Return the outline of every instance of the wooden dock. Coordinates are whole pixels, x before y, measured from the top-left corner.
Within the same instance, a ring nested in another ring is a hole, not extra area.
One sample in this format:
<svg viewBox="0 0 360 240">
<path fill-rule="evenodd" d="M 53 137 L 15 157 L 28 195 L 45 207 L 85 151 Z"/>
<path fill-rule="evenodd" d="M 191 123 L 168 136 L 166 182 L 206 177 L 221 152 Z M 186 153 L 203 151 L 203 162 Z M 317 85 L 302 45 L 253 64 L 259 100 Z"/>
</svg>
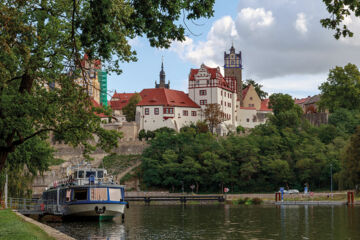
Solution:
<svg viewBox="0 0 360 240">
<path fill-rule="evenodd" d="M 208 195 L 202 196 L 196 195 L 192 196 L 192 195 L 187 196 L 183 195 L 178 195 L 180 196 L 137 196 L 125 197 L 125 201 L 129 202 L 136 201 L 138 202 L 141 201 L 145 202 L 146 204 L 150 204 L 150 202 L 155 201 L 171 202 L 172 201 L 179 202 L 183 204 L 186 204 L 186 202 L 191 201 L 213 201 L 224 202 L 225 200 L 224 196 L 214 195 Z"/>
</svg>

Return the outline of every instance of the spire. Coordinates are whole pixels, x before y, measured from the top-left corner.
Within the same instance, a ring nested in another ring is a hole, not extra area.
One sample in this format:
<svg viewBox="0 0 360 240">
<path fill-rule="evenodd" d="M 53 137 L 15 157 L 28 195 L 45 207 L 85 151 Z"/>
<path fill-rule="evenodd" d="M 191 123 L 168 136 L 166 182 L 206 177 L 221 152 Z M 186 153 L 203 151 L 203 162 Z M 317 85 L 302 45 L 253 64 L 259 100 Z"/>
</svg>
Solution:
<svg viewBox="0 0 360 240">
<path fill-rule="evenodd" d="M 165 85 L 165 73 L 163 63 L 164 60 L 163 59 L 164 59 L 162 55 L 162 60 L 160 75 L 160 85 L 163 85 L 161 84 Z"/>
<path fill-rule="evenodd" d="M 232 40 L 232 45 L 230 49 L 230 53 L 235 53 L 235 49 L 233 45 L 233 41 Z"/>
</svg>

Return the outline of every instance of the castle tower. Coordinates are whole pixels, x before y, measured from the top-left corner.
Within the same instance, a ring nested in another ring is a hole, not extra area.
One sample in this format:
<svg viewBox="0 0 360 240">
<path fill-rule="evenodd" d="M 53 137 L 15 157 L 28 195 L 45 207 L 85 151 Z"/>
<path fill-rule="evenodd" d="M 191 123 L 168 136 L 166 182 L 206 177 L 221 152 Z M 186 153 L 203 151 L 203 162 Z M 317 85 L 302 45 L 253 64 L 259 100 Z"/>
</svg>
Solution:
<svg viewBox="0 0 360 240">
<path fill-rule="evenodd" d="M 235 52 L 235 49 L 232 44 L 232 46 L 230 49 L 230 53 L 226 53 L 226 50 L 224 53 L 224 69 L 225 77 L 235 77 L 236 79 L 236 86 L 237 100 L 240 101 L 240 106 L 242 106 L 242 60 L 241 51 L 238 53 Z"/>
<path fill-rule="evenodd" d="M 162 59 L 161 70 L 159 76 L 159 83 L 158 85 L 155 80 L 155 84 L 155 88 L 164 88 L 169 89 L 170 87 L 170 80 L 167 85 L 166 83 L 165 85 L 165 73 L 163 65 L 163 61 Z"/>
</svg>

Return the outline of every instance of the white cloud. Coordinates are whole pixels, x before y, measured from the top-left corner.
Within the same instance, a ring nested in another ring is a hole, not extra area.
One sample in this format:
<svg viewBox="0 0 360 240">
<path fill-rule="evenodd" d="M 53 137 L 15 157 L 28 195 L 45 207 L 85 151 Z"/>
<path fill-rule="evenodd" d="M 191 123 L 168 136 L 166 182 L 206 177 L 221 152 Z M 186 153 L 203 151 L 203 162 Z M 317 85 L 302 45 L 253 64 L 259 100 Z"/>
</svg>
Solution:
<svg viewBox="0 0 360 240">
<path fill-rule="evenodd" d="M 259 28 L 271 26 L 274 22 L 274 18 L 272 13 L 271 11 L 267 11 L 266 12 L 264 8 L 255 8 L 257 9 L 249 8 L 243 8 L 238 14 L 238 18 L 240 22 L 244 22 L 249 25 L 250 29 L 253 31 L 258 29 Z"/>
<path fill-rule="evenodd" d="M 337 66 L 343 66 L 350 62 L 360 65 L 360 54 L 356 54 L 360 51 L 360 18 L 353 16 L 345 20 L 348 26 L 354 32 L 356 37 L 337 40 L 333 37 L 334 31 L 322 28 L 319 20 L 329 15 L 322 1 L 306 0 L 279 0 L 275 1 L 253 0 L 240 0 L 238 11 L 235 17 L 226 16 L 214 22 L 205 40 L 199 41 L 189 38 L 183 43 L 173 43 L 172 51 L 178 52 L 183 59 L 197 66 L 203 63 L 213 66 L 223 66 L 223 52 L 229 49 L 233 40 L 236 51 L 242 51 L 244 72 L 244 79 L 252 78 L 256 81 L 263 82 L 263 85 L 270 89 L 269 83 L 272 87 L 272 90 L 277 89 L 281 90 L 288 89 L 292 91 L 301 90 L 315 92 L 320 81 L 325 81 L 328 70 Z"/>
<path fill-rule="evenodd" d="M 234 22 L 230 16 L 225 16 L 214 23 L 209 32 L 207 36 L 207 40 L 196 43 L 190 38 L 186 37 L 185 42 L 174 42 L 169 50 L 176 52 L 182 59 L 187 60 L 198 66 L 204 63 L 209 66 L 215 67 L 219 65 L 218 57 L 221 52 L 231 43 L 232 39 L 237 38 L 238 34 L 236 30 Z"/>
<path fill-rule="evenodd" d="M 302 34 L 306 34 L 308 32 L 307 23 L 306 15 L 303 13 L 299 13 L 298 15 L 297 13 L 297 18 L 295 24 L 295 29 Z"/>
</svg>

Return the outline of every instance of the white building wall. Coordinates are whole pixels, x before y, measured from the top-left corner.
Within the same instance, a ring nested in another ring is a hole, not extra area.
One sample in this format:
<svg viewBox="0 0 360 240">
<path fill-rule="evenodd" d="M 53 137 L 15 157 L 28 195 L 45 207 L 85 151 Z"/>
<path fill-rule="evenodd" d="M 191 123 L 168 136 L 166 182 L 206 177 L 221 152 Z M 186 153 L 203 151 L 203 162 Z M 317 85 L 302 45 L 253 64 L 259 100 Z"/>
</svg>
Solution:
<svg viewBox="0 0 360 240">
<path fill-rule="evenodd" d="M 171 128 L 179 131 L 182 127 L 192 124 L 190 123 L 195 123 L 200 120 L 200 108 L 180 107 L 175 107 L 153 106 L 136 106 L 136 112 L 137 118 L 136 120 L 140 130 L 144 129 L 153 131 L 160 128 L 165 127 Z M 164 108 L 174 108 L 174 114 L 164 114 Z M 155 108 L 159 109 L 159 114 L 155 116 Z M 145 109 L 149 109 L 149 115 L 145 115 Z M 184 110 L 188 112 L 188 116 L 184 116 Z M 196 111 L 196 116 L 192 116 L 192 111 Z"/>
</svg>

